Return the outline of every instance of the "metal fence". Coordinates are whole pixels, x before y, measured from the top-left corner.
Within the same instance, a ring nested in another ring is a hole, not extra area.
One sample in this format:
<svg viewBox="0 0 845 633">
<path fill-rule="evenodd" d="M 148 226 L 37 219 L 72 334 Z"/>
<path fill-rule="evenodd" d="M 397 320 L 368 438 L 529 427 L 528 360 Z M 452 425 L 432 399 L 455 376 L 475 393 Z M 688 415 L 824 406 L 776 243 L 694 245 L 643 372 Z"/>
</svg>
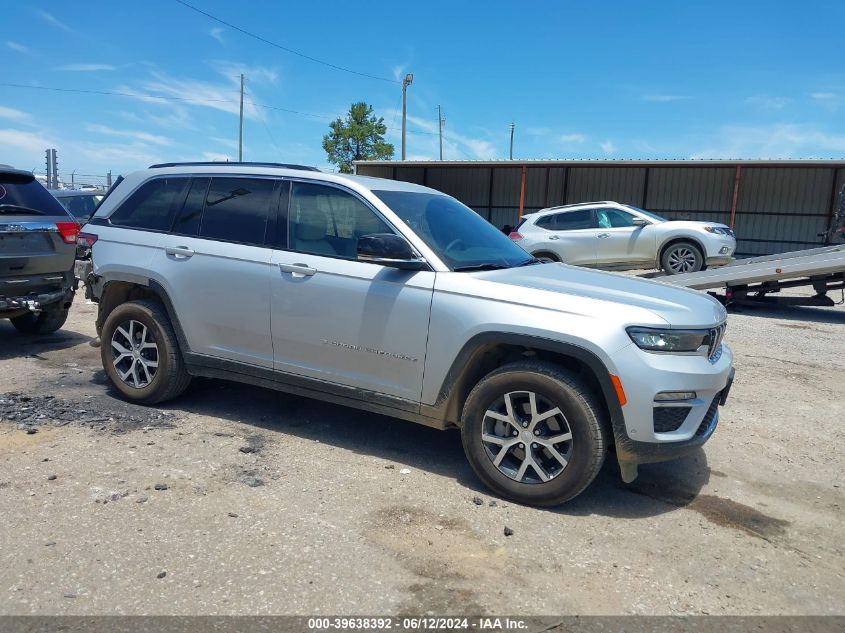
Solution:
<svg viewBox="0 0 845 633">
<path fill-rule="evenodd" d="M 816 247 L 823 243 L 819 234 L 824 232 L 832 220 L 837 193 L 845 182 L 845 161 L 726 161 L 432 161 L 428 162 L 364 161 L 356 163 L 356 173 L 422 184 L 456 197 L 498 227 L 516 224 L 520 211 L 527 213 L 555 205 L 602 200 L 613 200 L 638 206 L 670 218 L 719 222 L 733 226 L 738 238 L 738 256 L 766 254 Z"/>
</svg>

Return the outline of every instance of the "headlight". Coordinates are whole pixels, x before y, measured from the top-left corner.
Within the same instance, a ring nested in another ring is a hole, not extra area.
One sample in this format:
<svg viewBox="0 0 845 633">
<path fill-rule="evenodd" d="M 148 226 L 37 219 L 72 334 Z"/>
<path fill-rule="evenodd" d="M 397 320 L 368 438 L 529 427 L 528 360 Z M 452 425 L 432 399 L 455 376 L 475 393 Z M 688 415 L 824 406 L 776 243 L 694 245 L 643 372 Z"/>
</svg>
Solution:
<svg viewBox="0 0 845 633">
<path fill-rule="evenodd" d="M 668 330 L 634 327 L 630 327 L 626 329 L 633 342 L 642 349 L 650 351 L 673 352 L 694 352 L 709 344 L 710 330 Z"/>
<path fill-rule="evenodd" d="M 705 226 L 704 229 L 706 231 L 713 234 L 717 234 L 731 236 L 733 237 L 734 235 L 733 231 L 729 228 L 725 227 L 711 226 Z"/>
</svg>

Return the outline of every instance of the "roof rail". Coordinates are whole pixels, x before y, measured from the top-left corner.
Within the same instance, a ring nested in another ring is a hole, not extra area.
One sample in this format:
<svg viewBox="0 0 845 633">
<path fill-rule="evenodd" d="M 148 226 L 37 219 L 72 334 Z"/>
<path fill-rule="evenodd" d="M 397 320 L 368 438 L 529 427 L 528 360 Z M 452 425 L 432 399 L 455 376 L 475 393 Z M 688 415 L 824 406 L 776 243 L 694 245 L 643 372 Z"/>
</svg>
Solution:
<svg viewBox="0 0 845 633">
<path fill-rule="evenodd" d="M 150 169 L 174 167 L 209 166 L 237 166 L 260 167 L 268 167 L 309 171 L 320 171 L 316 167 L 292 164 L 265 162 L 250 162 L 206 161 L 201 162 L 178 162 L 154 164 L 149 167 Z"/>
</svg>

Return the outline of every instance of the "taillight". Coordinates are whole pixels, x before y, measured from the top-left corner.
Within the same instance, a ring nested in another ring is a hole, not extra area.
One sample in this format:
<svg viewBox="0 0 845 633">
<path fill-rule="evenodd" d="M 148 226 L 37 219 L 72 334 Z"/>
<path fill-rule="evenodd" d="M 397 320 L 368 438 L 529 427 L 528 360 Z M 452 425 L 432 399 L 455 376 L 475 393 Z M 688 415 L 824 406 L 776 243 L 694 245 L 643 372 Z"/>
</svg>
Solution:
<svg viewBox="0 0 845 633">
<path fill-rule="evenodd" d="M 512 231 L 509 235 L 509 238 L 513 240 L 519 240 L 523 239 L 523 237 L 520 233 L 516 231 Z"/>
<path fill-rule="evenodd" d="M 79 246 L 90 249 L 98 239 L 98 235 L 82 232 L 78 234 L 76 241 L 77 246 Z"/>
<path fill-rule="evenodd" d="M 65 243 L 70 244 L 75 244 L 81 228 L 79 223 L 75 222 L 57 222 L 56 226 L 60 235 Z"/>
</svg>

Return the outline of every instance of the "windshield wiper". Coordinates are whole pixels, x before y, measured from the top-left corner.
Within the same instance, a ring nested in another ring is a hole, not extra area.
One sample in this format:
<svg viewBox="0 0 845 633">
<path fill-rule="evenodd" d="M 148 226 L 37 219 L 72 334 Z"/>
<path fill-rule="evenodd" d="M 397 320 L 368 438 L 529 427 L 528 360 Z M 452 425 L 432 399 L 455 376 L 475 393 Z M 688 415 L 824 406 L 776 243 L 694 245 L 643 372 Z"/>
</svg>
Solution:
<svg viewBox="0 0 845 633">
<path fill-rule="evenodd" d="M 478 271 L 497 270 L 509 268 L 511 266 L 493 263 L 483 263 L 479 264 L 460 266 L 453 269 L 454 272 L 467 272 Z"/>
<path fill-rule="evenodd" d="M 0 214 L 12 214 L 12 212 L 22 212 L 27 214 L 40 215 L 44 215 L 44 212 L 39 210 L 20 205 L 10 204 L 0 204 Z"/>
</svg>

